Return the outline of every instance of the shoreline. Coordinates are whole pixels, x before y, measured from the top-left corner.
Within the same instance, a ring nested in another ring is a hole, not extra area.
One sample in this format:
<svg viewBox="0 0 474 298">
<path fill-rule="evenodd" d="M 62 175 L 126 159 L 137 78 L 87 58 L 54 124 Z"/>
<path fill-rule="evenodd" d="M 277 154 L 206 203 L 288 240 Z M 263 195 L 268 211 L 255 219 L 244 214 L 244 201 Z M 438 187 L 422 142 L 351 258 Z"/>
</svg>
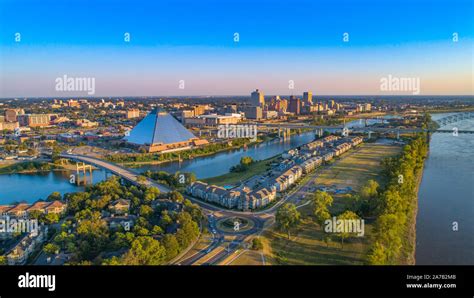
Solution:
<svg viewBox="0 0 474 298">
<path fill-rule="evenodd" d="M 417 182 L 416 193 L 417 195 L 415 200 L 414 201 L 415 205 L 414 208 L 413 213 L 410 219 L 413 222 L 409 225 L 408 234 L 408 241 L 412 246 L 413 247 L 412 252 L 408 255 L 408 259 L 406 261 L 407 265 L 416 265 L 416 244 L 417 228 L 416 230 L 417 221 L 419 194 L 420 185 L 421 185 L 423 179 L 424 169 L 425 163 L 428 156 L 427 157 L 423 163 L 423 167 L 421 168 L 420 173 L 417 178 Z"/>
</svg>

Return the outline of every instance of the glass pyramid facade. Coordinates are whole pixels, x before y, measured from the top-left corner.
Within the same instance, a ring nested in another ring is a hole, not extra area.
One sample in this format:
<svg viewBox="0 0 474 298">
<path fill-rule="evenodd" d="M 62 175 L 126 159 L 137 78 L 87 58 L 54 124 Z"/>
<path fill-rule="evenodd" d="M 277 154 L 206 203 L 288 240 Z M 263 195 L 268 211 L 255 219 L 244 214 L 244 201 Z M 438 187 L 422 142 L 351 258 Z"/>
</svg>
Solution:
<svg viewBox="0 0 474 298">
<path fill-rule="evenodd" d="M 129 135 L 124 138 L 127 142 L 139 145 L 143 145 L 164 144 L 164 145 L 184 142 L 188 142 L 197 138 L 178 121 L 168 113 L 156 109 L 151 112 L 131 130 Z"/>
</svg>

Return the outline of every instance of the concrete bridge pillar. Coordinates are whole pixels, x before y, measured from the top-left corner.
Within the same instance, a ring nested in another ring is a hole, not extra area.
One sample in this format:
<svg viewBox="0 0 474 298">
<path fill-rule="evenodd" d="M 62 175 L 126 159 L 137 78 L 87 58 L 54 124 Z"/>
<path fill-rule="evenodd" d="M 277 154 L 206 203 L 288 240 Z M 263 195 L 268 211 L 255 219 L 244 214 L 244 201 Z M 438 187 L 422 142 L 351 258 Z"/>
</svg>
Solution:
<svg viewBox="0 0 474 298">
<path fill-rule="evenodd" d="M 88 165 L 83 162 L 77 162 L 76 165 L 76 181 L 77 185 L 80 185 L 81 184 L 81 180 L 84 185 L 86 185 L 88 181 L 87 170 L 89 171 L 89 178 L 91 185 L 93 181 L 92 172 L 92 166 L 90 165 Z M 81 177 L 81 172 L 82 174 L 82 180 Z"/>
</svg>

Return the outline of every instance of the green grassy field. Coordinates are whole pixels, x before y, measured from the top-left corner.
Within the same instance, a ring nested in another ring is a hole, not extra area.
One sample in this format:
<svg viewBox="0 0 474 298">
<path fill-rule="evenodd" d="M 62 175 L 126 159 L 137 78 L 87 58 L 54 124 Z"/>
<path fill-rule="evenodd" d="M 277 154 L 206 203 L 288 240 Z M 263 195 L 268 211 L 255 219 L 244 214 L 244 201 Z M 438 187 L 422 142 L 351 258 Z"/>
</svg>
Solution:
<svg viewBox="0 0 474 298">
<path fill-rule="evenodd" d="M 325 168 L 317 178 L 315 182 L 319 185 L 335 185 L 338 187 L 342 187 L 351 186 L 356 192 L 368 180 L 372 179 L 382 184 L 379 173 L 380 169 L 380 163 L 383 158 L 393 156 L 401 152 L 401 147 L 397 146 L 372 143 L 364 143 L 354 151 L 350 151 L 340 160 L 335 161 L 331 167 Z"/>
<path fill-rule="evenodd" d="M 327 234 L 312 220 L 312 206 L 308 205 L 299 209 L 302 215 L 303 221 L 288 240 L 286 233 L 282 233 L 272 229 L 265 231 L 263 235 L 266 239 L 265 244 L 269 246 L 264 250 L 267 262 L 273 264 L 312 265 L 359 265 L 364 264 L 370 244 L 372 226 L 370 221 L 365 220 L 365 237 L 356 237 L 345 239 L 342 246 L 340 239 L 334 235 L 328 243 L 323 240 Z M 349 186 L 358 191 L 368 179 L 373 179 L 383 183 L 380 178 L 380 163 L 383 158 L 395 155 L 401 151 L 401 147 L 371 143 L 363 144 L 355 150 L 347 152 L 341 159 L 335 161 L 332 166 L 323 168 L 316 179 L 317 185 L 335 185 L 339 188 Z M 348 204 L 342 195 L 334 195 L 334 202 L 330 210 L 331 214 L 337 214 L 346 209 Z"/>
<path fill-rule="evenodd" d="M 261 174 L 265 172 L 270 168 L 270 164 L 279 157 L 273 157 L 268 159 L 256 162 L 249 166 L 249 168 L 244 172 L 232 172 L 219 176 L 209 178 L 203 180 L 204 182 L 221 186 L 230 185 L 234 185 L 250 178 L 253 176 Z"/>
</svg>

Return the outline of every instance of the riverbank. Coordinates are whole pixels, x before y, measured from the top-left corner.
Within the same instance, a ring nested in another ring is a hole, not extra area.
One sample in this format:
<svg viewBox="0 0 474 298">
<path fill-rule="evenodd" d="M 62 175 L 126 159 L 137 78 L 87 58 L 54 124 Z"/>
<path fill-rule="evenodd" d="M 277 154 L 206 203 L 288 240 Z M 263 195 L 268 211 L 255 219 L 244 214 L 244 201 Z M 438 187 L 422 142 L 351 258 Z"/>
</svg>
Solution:
<svg viewBox="0 0 474 298">
<path fill-rule="evenodd" d="M 423 166 L 421 169 L 421 174 L 418 175 L 416 190 L 416 197 L 413 212 L 409 217 L 408 230 L 407 240 L 409 244 L 410 250 L 408 250 L 407 257 L 405 263 L 407 265 L 416 265 L 416 223 L 418 211 L 419 199 L 419 191 L 423 176 L 425 162 L 423 162 Z"/>
<path fill-rule="evenodd" d="M 4 164 L 0 164 L 0 174 L 21 174 L 41 172 L 47 172 L 60 170 L 64 170 L 64 168 L 53 163 L 44 161 L 20 161 L 12 163 Z"/>
<path fill-rule="evenodd" d="M 205 147 L 183 151 L 159 154 L 147 153 L 143 154 L 123 155 L 105 156 L 106 160 L 113 162 L 119 165 L 131 168 L 136 168 L 147 165 L 157 165 L 203 157 L 208 157 L 219 153 L 242 149 L 246 146 L 251 146 L 276 139 L 276 137 L 272 138 L 260 138 L 252 142 L 242 142 L 243 139 L 230 140 L 226 147 L 223 147 L 219 149 L 212 149 L 208 152 L 198 153 L 212 146 L 225 146 L 225 143 L 217 143 L 209 145 Z M 120 161 L 120 159 L 129 158 L 146 158 L 146 155 L 153 159 L 149 160 L 139 161 Z M 159 160 L 160 156 L 172 156 L 168 158 Z M 234 146 L 233 142 L 237 142 L 238 144 Z"/>
</svg>

